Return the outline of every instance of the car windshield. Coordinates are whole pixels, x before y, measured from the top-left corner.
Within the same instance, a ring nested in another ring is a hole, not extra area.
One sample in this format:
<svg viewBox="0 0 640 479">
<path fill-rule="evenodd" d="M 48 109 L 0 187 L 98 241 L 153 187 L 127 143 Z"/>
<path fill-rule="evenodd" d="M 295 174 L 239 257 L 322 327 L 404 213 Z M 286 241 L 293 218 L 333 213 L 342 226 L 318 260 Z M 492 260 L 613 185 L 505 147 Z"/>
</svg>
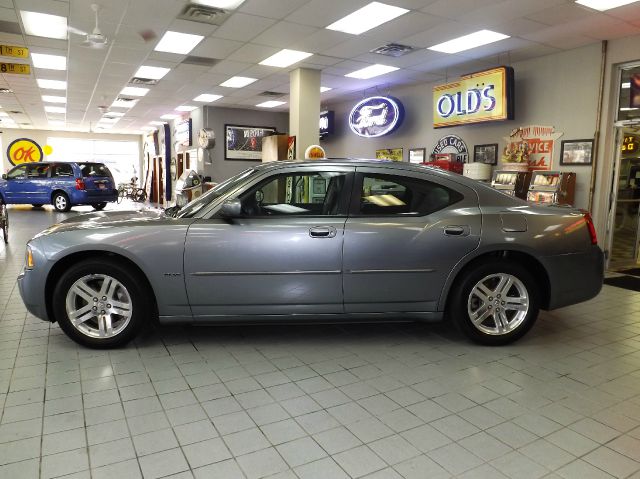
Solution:
<svg viewBox="0 0 640 479">
<path fill-rule="evenodd" d="M 80 163 L 79 166 L 81 170 L 83 178 L 94 177 L 110 177 L 111 175 L 110 171 L 104 164 L 98 163 Z"/>
<path fill-rule="evenodd" d="M 255 168 L 250 168 L 237 175 L 230 178 L 219 184 L 200 197 L 184 206 L 175 213 L 175 217 L 185 218 L 189 218 L 194 216 L 199 211 L 213 200 L 235 187 L 255 172 Z"/>
</svg>

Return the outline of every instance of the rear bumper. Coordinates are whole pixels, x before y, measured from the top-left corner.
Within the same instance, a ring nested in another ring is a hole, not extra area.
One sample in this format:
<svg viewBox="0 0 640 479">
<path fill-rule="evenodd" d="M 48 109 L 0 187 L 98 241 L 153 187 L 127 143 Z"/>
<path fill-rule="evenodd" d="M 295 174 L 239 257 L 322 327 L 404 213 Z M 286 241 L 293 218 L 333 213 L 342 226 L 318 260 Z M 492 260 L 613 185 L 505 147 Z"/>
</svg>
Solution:
<svg viewBox="0 0 640 479">
<path fill-rule="evenodd" d="M 598 295 L 602 288 L 604 273 L 604 256 L 602 251 L 599 247 L 594 245 L 587 252 L 546 257 L 539 258 L 548 273 L 550 284 L 549 304 L 546 309 L 555 309 L 586 301 Z"/>
<path fill-rule="evenodd" d="M 90 204 L 104 202 L 117 202 L 118 194 L 117 190 L 110 189 L 101 191 L 97 190 L 95 191 L 85 191 L 77 190 L 73 192 L 70 197 L 70 200 L 73 205 Z"/>
</svg>

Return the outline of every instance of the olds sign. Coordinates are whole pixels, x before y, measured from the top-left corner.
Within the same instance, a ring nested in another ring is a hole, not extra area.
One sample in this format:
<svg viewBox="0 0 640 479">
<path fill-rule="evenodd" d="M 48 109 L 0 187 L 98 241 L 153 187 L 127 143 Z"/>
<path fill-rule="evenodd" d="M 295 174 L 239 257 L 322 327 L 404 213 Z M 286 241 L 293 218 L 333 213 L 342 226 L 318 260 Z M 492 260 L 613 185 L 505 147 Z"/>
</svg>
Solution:
<svg viewBox="0 0 640 479">
<path fill-rule="evenodd" d="M 362 100 L 353 107 L 349 116 L 349 127 L 356 135 L 367 138 L 379 137 L 391 133 L 401 125 L 404 115 L 404 111 L 402 103 L 398 100 L 392 97 L 384 96 L 373 96 Z"/>
<path fill-rule="evenodd" d="M 513 119 L 514 75 L 512 67 L 500 67 L 489 70 L 475 73 L 461 77 L 459 81 L 433 87 L 433 100 L 434 104 L 433 119 L 433 128 L 439 128 L 466 124 Z"/>
</svg>

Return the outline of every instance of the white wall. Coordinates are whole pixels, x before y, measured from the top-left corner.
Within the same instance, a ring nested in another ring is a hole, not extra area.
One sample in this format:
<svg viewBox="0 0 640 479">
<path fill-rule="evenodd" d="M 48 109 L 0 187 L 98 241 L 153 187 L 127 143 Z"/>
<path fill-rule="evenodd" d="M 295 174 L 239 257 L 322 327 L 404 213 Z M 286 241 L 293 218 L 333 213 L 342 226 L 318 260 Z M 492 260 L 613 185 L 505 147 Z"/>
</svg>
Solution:
<svg viewBox="0 0 640 479">
<path fill-rule="evenodd" d="M 376 149 L 387 148 L 404 148 L 404 160 L 408 161 L 408 149 L 427 147 L 427 156 L 439 139 L 448 134 L 458 135 L 465 141 L 472 157 L 474 144 L 498 143 L 501 152 L 505 145 L 504 137 L 508 137 L 512 128 L 534 124 L 555 126 L 556 131 L 565 132 L 555 145 L 551 169 L 577 172 L 576 207 L 587 207 L 591 167 L 560 167 L 559 162 L 561 140 L 592 138 L 596 127 L 597 98 L 600 74 L 600 43 L 581 48 L 512 64 L 515 71 L 515 119 L 511 121 L 438 129 L 432 127 L 432 84 L 424 84 L 392 89 L 390 94 L 403 102 L 406 112 L 404 123 L 396 132 L 381 138 L 365 139 L 357 136 L 349 130 L 347 120 L 349 112 L 355 101 L 327 105 L 327 109 L 334 109 L 336 118 L 336 133 L 321 142 L 329 157 L 351 157 L 374 158 Z"/>
</svg>

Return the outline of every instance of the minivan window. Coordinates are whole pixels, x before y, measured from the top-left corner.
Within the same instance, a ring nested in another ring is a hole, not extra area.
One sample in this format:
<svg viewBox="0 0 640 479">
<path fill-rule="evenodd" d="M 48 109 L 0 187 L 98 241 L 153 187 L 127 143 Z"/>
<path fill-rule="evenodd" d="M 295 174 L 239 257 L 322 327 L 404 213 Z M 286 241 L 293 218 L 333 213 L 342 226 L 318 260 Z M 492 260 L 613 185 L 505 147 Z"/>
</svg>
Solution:
<svg viewBox="0 0 640 479">
<path fill-rule="evenodd" d="M 26 173 L 26 165 L 22 165 L 12 170 L 7 174 L 7 178 L 9 179 L 24 178 Z"/>
<path fill-rule="evenodd" d="M 111 175 L 109 170 L 104 164 L 98 163 L 80 163 L 79 166 L 81 170 L 82 177 L 86 178 L 91 177 L 110 177 Z"/>
<path fill-rule="evenodd" d="M 74 176 L 73 171 L 71 165 L 67 164 L 57 164 L 52 167 L 51 177 L 70 177 Z"/>
<path fill-rule="evenodd" d="M 27 178 L 47 178 L 50 165 L 45 165 L 39 164 L 41 165 L 27 165 Z"/>
</svg>

